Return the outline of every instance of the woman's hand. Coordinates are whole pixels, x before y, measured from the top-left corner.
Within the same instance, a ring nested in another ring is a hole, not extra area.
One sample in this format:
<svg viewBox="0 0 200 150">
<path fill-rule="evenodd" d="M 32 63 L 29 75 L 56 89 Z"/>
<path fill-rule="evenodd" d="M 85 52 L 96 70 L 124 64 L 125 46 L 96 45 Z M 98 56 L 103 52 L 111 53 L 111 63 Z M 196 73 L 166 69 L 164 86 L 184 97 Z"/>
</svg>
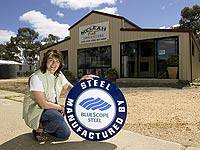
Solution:
<svg viewBox="0 0 200 150">
<path fill-rule="evenodd" d="M 65 109 L 64 105 L 60 105 L 60 110 L 59 110 L 64 116 L 65 114 Z"/>
<path fill-rule="evenodd" d="M 95 78 L 99 78 L 100 77 L 95 75 L 89 74 L 91 75 L 86 75 L 82 76 L 80 80 L 78 81 L 85 80 L 90 80 Z"/>
</svg>

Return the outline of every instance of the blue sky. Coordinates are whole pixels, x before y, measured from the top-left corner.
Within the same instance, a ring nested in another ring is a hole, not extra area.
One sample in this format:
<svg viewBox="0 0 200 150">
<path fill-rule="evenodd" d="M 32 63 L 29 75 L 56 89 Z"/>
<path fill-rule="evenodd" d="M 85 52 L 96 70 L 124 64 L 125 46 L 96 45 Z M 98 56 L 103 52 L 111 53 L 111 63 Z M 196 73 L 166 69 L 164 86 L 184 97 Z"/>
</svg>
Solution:
<svg viewBox="0 0 200 150">
<path fill-rule="evenodd" d="M 47 37 L 50 33 L 60 37 L 61 39 L 69 35 L 68 28 L 90 12 L 90 11 L 95 10 L 118 15 L 122 16 L 126 18 L 142 28 L 167 28 L 172 26 L 177 25 L 181 17 L 181 10 L 185 7 L 191 7 L 196 4 L 200 5 L 200 0 L 137 0 L 139 1 L 133 0 L 2 0 L 0 3 L 0 43 L 8 42 L 11 36 L 16 36 L 18 28 L 28 27 L 33 29 L 38 32 L 41 38 Z"/>
</svg>

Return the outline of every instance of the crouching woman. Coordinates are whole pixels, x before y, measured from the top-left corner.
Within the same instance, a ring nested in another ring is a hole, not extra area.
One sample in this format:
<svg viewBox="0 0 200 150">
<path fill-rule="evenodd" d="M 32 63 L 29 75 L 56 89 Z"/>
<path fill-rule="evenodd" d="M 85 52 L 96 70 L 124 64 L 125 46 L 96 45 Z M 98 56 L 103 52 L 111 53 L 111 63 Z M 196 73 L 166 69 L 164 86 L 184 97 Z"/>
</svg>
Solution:
<svg viewBox="0 0 200 150">
<path fill-rule="evenodd" d="M 65 121 L 64 116 L 64 106 L 60 104 L 59 98 L 63 88 L 66 90 L 70 90 L 73 86 L 66 78 L 61 71 L 63 64 L 63 57 L 60 51 L 54 49 L 50 49 L 44 55 L 40 69 L 31 75 L 28 81 L 28 89 L 26 94 L 25 94 L 23 106 L 23 118 L 25 121 L 26 125 L 33 129 L 32 132 L 36 140 L 41 142 L 48 140 L 44 133 L 45 132 L 59 139 L 65 140 L 69 138 L 71 132 L 70 129 Z M 92 75 L 86 75 L 81 78 L 84 79 L 91 79 L 98 76 Z"/>
</svg>

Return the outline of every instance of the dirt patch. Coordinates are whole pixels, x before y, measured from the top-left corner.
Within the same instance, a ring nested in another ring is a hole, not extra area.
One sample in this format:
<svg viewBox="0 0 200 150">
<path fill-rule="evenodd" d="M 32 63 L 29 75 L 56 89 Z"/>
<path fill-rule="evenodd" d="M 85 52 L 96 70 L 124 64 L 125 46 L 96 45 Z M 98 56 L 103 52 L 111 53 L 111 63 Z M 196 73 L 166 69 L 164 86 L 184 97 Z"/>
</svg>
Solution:
<svg viewBox="0 0 200 150">
<path fill-rule="evenodd" d="M 157 89 L 148 88 L 138 89 L 131 89 L 128 93 L 123 90 L 127 101 L 128 107 L 128 114 L 127 121 L 125 125 L 125 129 L 130 130 L 137 133 L 162 139 L 179 143 L 185 146 L 200 146 L 200 101 L 200 88 L 194 88 L 188 87 L 190 88 L 176 89 L 171 88 Z"/>
<path fill-rule="evenodd" d="M 136 133 L 170 141 L 179 143 L 185 146 L 195 146 L 200 147 L 200 87 L 187 87 L 182 89 L 168 88 L 153 88 L 150 87 L 146 88 L 121 88 L 121 89 L 125 96 L 127 102 L 128 108 L 128 114 L 124 129 L 132 131 Z M 0 90 L 6 90 L 13 91 L 21 93 L 25 93 L 27 86 L 27 78 L 23 79 L 11 80 L 0 80 Z M 63 91 L 62 97 L 66 96 Z"/>
<path fill-rule="evenodd" d="M 16 79 L 0 79 L 0 90 L 6 90 L 16 92 L 25 94 L 27 89 L 27 84 L 28 78 L 18 78 Z"/>
</svg>

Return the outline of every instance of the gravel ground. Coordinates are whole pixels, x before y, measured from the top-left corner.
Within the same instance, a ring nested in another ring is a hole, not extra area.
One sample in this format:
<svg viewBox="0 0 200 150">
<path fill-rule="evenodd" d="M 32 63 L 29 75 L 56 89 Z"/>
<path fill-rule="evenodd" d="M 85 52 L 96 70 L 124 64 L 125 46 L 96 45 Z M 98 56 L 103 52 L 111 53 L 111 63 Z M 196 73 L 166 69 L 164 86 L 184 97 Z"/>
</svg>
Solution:
<svg viewBox="0 0 200 150">
<path fill-rule="evenodd" d="M 200 87 L 187 87 L 182 89 L 168 88 L 123 88 L 121 89 L 125 96 L 127 102 L 128 108 L 128 114 L 125 126 L 124 128 L 131 131 L 145 135 L 162 139 L 170 141 L 179 143 L 186 147 L 191 146 L 195 146 L 200 147 Z"/>
<path fill-rule="evenodd" d="M 195 87 L 185 87 L 181 89 L 161 87 L 133 88 L 120 88 L 124 94 L 127 102 L 128 109 L 128 113 L 124 129 L 132 131 L 136 133 L 170 141 L 179 143 L 186 147 L 191 146 L 200 147 L 200 85 Z M 26 89 L 27 79 L 7 80 L 0 80 L 0 90 L 8 90 L 23 93 L 25 93 Z"/>
</svg>

